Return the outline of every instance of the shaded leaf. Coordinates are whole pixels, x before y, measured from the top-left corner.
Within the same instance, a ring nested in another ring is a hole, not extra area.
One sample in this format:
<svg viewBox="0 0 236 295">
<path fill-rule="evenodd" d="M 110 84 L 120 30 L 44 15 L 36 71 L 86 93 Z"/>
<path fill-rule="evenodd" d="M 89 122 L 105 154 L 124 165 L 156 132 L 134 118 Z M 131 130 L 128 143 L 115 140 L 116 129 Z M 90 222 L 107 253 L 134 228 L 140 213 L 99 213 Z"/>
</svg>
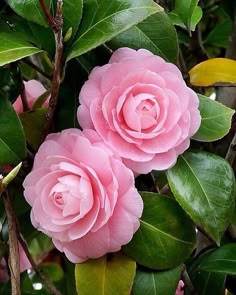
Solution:
<svg viewBox="0 0 236 295">
<path fill-rule="evenodd" d="M 25 157 L 26 147 L 25 139 L 24 135 L 23 128 L 18 117 L 11 104 L 5 97 L 0 97 L 0 164 L 17 164 Z"/>
<path fill-rule="evenodd" d="M 18 67 L 14 65 L 11 67 L 0 67 L 0 78 L 1 76 L 0 83 L 0 96 L 8 99 L 12 102 L 14 102 L 23 89 L 23 83 L 20 71 Z"/>
<path fill-rule="evenodd" d="M 76 286 L 78 294 L 83 295 L 89 295 L 93 294 L 100 295 L 125 295 L 130 294 L 131 289 L 133 281 L 135 275 L 136 263 L 121 252 L 116 252 L 118 253 L 109 254 L 98 259 L 91 259 L 81 264 L 77 264 L 75 268 L 75 272 Z"/>
<path fill-rule="evenodd" d="M 120 0 L 104 0 L 100 1 L 94 0 L 88 0 L 84 2 L 83 17 L 79 29 L 77 37 L 69 53 L 68 60 L 69 60 L 89 51 L 107 41 L 145 19 L 152 14 L 163 9 L 151 0 L 135 0 L 137 1 L 130 0 L 126 1 Z"/>
<path fill-rule="evenodd" d="M 222 47 L 227 48 L 229 41 L 229 36 L 231 32 L 232 28 L 232 21 L 229 19 L 224 22 L 225 23 L 216 24 L 209 34 L 208 35 L 204 42 L 204 45 L 210 45 Z"/>
<path fill-rule="evenodd" d="M 137 49 L 144 48 L 149 50 L 155 54 L 160 56 L 167 60 L 174 62 L 177 58 L 178 52 L 178 48 L 177 37 L 176 32 L 171 21 L 165 12 L 159 12 L 150 16 L 142 22 L 119 35 L 112 39 L 109 43 L 110 48 L 115 49 L 126 46 L 132 48 Z"/>
<path fill-rule="evenodd" d="M 37 48 L 30 43 L 24 40 L 23 40 L 16 36 L 9 33 L 6 33 L 0 32 L 0 66 L 2 66 L 9 63 L 20 59 L 40 52 L 41 50 Z"/>
<path fill-rule="evenodd" d="M 144 295 L 142 294 L 149 295 L 157 294 L 164 295 L 171 295 L 175 294 L 175 291 L 178 285 L 179 279 L 180 281 L 181 271 L 182 269 L 180 265 L 179 267 L 165 271 L 153 271 L 146 269 L 138 269 L 137 271 L 132 290 L 132 294 L 135 295 Z"/>
<path fill-rule="evenodd" d="M 213 85 L 232 84 L 236 84 L 236 61 L 230 59 L 224 58 L 214 58 L 200 63 L 195 66 L 189 71 L 190 79 L 191 84 L 195 86 L 209 86 Z"/>
<path fill-rule="evenodd" d="M 231 166 L 222 158 L 213 154 L 202 152 L 195 152 L 186 152 L 178 158 L 177 164 L 172 168 L 167 171 L 167 175 L 170 187 L 176 199 L 195 223 L 203 228 L 209 235 L 209 236 L 219 244 L 222 236 L 231 218 L 234 206 L 234 186 L 235 178 Z"/>
<path fill-rule="evenodd" d="M 236 244 L 226 244 L 218 249 L 214 251 L 213 251 L 200 263 L 199 268 L 199 269 L 204 270 L 210 272 L 217 272 L 221 273 L 228 274 L 236 275 Z"/>
<path fill-rule="evenodd" d="M 195 246 L 195 230 L 191 221 L 176 201 L 168 197 L 164 197 L 154 193 L 143 192 L 141 193 L 144 203 L 144 210 L 140 222 L 140 226 L 137 232 L 135 233 L 131 242 L 123 247 L 124 251 L 138 263 L 147 267 L 155 269 L 166 269 L 175 267 L 182 263 L 191 253 Z"/>
<path fill-rule="evenodd" d="M 193 137 L 193 139 L 205 142 L 215 141 L 225 136 L 229 131 L 231 127 L 231 123 L 232 117 L 235 111 L 227 107 L 220 103 L 198 93 L 198 95 L 200 102 L 199 108 L 201 117 L 201 125 L 198 131 Z"/>
<path fill-rule="evenodd" d="M 31 147 L 32 147 L 36 152 L 41 142 L 41 139 L 43 134 L 45 123 L 45 118 L 47 110 L 46 108 L 39 108 L 34 110 L 25 112 L 20 114 L 20 118 L 23 126 L 26 138 L 26 140 Z"/>
<path fill-rule="evenodd" d="M 48 24 L 43 11 L 38 0 L 23 0 L 19 1 L 13 0 L 6 0 L 6 1 L 13 10 L 22 17 L 28 20 L 44 26 L 48 26 Z M 48 8 L 50 8 L 51 2 L 51 0 L 44 0 Z"/>
</svg>

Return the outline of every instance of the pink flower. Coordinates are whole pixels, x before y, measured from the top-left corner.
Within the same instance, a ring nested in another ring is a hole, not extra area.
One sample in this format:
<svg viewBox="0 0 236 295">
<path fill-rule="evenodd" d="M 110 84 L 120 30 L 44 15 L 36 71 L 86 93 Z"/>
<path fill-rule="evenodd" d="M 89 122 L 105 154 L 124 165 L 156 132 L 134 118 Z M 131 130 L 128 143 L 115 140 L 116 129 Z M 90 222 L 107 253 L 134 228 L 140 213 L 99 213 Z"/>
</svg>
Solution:
<svg viewBox="0 0 236 295">
<path fill-rule="evenodd" d="M 26 97 L 28 102 L 29 108 L 32 108 L 35 102 L 38 98 L 40 96 L 44 93 L 46 92 L 46 90 L 42 84 L 36 80 L 29 80 L 31 81 L 24 82 L 25 90 Z M 22 101 L 20 96 L 18 96 L 18 97 L 14 103 L 13 106 L 16 112 L 19 114 L 23 112 L 23 108 Z M 43 105 L 45 108 L 48 104 L 48 100 L 46 100 Z"/>
<path fill-rule="evenodd" d="M 178 284 L 178 287 L 177 287 L 175 295 L 183 295 L 184 293 L 184 288 L 183 290 L 184 284 L 184 283 L 181 279 Z"/>
<path fill-rule="evenodd" d="M 68 129 L 56 134 L 49 135 L 46 140 L 41 146 L 36 156 L 32 172 L 26 178 L 23 184 L 25 191 L 25 198 L 32 207 L 31 220 L 34 226 L 52 238 L 55 245 L 59 250 L 65 252 L 68 259 L 75 263 L 84 261 L 90 258 L 97 258 L 108 252 L 118 251 L 122 245 L 128 243 L 139 226 L 139 218 L 142 212 L 143 206 L 142 200 L 134 185 L 134 179 L 132 171 L 127 168 L 113 151 L 107 147 L 95 131 L 89 130 Z"/>
<path fill-rule="evenodd" d="M 108 64 L 95 68 L 82 88 L 79 99 L 81 104 L 78 109 L 78 121 L 82 127 L 96 130 L 105 142 L 110 143 L 123 159 L 124 164 L 136 173 L 147 173 L 153 170 L 164 170 L 174 165 L 178 155 L 184 152 L 189 146 L 190 138 L 199 128 L 201 119 L 198 108 L 199 102 L 197 96 L 191 89 L 187 87 L 179 70 L 174 64 L 168 63 L 161 58 L 144 49 L 134 50 L 127 48 L 122 48 L 114 52 Z"/>
</svg>

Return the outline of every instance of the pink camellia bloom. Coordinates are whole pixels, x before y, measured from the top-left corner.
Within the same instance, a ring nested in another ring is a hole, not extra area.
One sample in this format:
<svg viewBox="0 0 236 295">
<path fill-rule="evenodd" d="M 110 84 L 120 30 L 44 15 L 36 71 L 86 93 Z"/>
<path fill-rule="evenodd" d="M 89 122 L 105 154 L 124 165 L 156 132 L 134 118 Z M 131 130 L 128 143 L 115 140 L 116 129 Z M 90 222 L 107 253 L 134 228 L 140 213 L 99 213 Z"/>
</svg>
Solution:
<svg viewBox="0 0 236 295">
<path fill-rule="evenodd" d="M 108 252 L 118 251 L 122 245 L 128 243 L 139 226 L 139 221 L 143 208 L 142 200 L 134 185 L 134 177 L 132 171 L 125 166 L 119 157 L 106 145 L 95 131 L 89 130 L 68 129 L 56 134 L 49 135 L 39 149 L 36 155 L 32 172 L 26 178 L 23 184 L 25 190 L 24 194 L 27 201 L 32 206 L 31 217 L 32 224 L 37 228 L 52 238 L 55 246 L 61 251 L 65 253 L 69 260 L 75 263 L 82 262 L 90 258 L 97 258 Z"/>
<path fill-rule="evenodd" d="M 178 287 L 177 287 L 175 295 L 183 295 L 184 293 L 184 288 L 183 290 L 184 284 L 184 283 L 181 279 L 178 284 Z"/>
<path fill-rule="evenodd" d="M 129 48 L 121 48 L 114 52 L 108 64 L 94 69 L 91 73 L 88 80 L 82 88 L 79 99 L 81 104 L 78 109 L 78 121 L 82 127 L 96 130 L 103 140 L 113 146 L 122 158 L 125 165 L 138 174 L 147 173 L 153 170 L 164 170 L 174 165 L 178 155 L 184 152 L 189 146 L 190 142 L 189 138 L 199 129 L 201 119 L 198 108 L 199 102 L 197 96 L 191 89 L 187 87 L 179 70 L 174 64 L 168 63 L 158 56 L 153 55 L 150 51 L 143 49 L 137 51 Z"/>
<path fill-rule="evenodd" d="M 26 82 L 24 82 L 25 90 L 25 92 L 29 108 L 33 108 L 32 107 L 39 96 L 40 96 L 47 91 L 46 90 L 42 84 L 39 81 L 35 80 L 30 80 Z M 16 112 L 19 114 L 23 112 L 23 108 L 22 101 L 20 96 L 18 96 L 18 97 L 14 103 L 13 106 Z M 46 100 L 43 105 L 45 107 L 47 107 L 48 103 L 48 100 Z"/>
</svg>

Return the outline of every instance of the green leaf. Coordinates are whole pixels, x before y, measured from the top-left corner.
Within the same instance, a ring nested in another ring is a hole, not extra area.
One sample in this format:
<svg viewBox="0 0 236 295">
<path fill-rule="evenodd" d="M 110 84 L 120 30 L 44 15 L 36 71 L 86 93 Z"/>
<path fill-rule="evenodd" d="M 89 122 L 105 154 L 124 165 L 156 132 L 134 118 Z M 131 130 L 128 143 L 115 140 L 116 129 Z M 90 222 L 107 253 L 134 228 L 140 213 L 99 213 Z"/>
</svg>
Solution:
<svg viewBox="0 0 236 295">
<path fill-rule="evenodd" d="M 202 11 L 201 7 L 197 6 L 196 6 L 191 17 L 189 30 L 194 31 L 196 27 L 196 26 L 201 19 L 202 17 Z M 186 28 L 186 24 L 183 22 L 178 13 L 178 11 L 174 10 L 168 14 L 174 24 L 183 28 Z"/>
<path fill-rule="evenodd" d="M 81 20 L 82 14 L 83 5 L 83 1 L 81 0 L 64 0 L 63 3 L 63 22 L 64 20 L 63 26 L 63 30 L 65 34 L 70 28 L 72 28 L 72 32 L 71 37 L 73 38 L 77 32 L 79 24 Z"/>
<path fill-rule="evenodd" d="M 25 136 L 26 136 L 26 140 L 31 147 L 32 147 L 36 152 L 40 144 L 43 134 L 45 123 L 45 118 L 47 110 L 46 108 L 39 108 L 34 110 L 25 112 L 20 114 L 20 119 L 24 128 Z"/>
<path fill-rule="evenodd" d="M 63 278 L 64 274 L 64 272 L 61 266 L 58 264 L 50 262 L 51 263 L 46 262 L 48 263 L 43 263 L 40 265 L 40 269 L 46 276 L 50 278 L 50 281 L 56 282 L 61 280 Z"/>
<path fill-rule="evenodd" d="M 199 99 L 200 103 L 199 108 L 201 116 L 201 125 L 197 133 L 193 137 L 193 139 L 205 142 L 209 142 L 217 140 L 225 136 L 229 131 L 231 124 L 232 117 L 235 111 L 227 107 L 220 103 L 200 94 L 198 94 Z"/>
<path fill-rule="evenodd" d="M 166 295 L 172 295 L 174 294 L 179 282 L 181 274 L 181 268 L 179 265 L 179 267 L 165 271 L 154 271 L 142 269 L 138 269 L 137 271 L 132 290 L 132 294 L 135 295 L 151 295 L 155 294 Z"/>
<path fill-rule="evenodd" d="M 75 272 L 76 286 L 78 294 L 83 295 L 89 295 L 93 294 L 100 295 L 125 295 L 130 294 L 131 289 L 133 281 L 135 275 L 136 263 L 121 252 L 109 254 L 98 259 L 89 260 L 81 264 L 77 264 L 75 268 Z"/>
<path fill-rule="evenodd" d="M 36 23 L 43 26 L 48 26 L 48 24 L 43 11 L 38 0 L 23 0 L 19 1 L 13 0 L 6 0 L 6 1 L 13 10 L 22 17 L 28 20 Z M 51 0 L 44 0 L 48 8 L 50 8 L 51 2 Z"/>
<path fill-rule="evenodd" d="M 137 1 L 129 0 L 125 1 L 121 0 L 103 0 L 99 1 L 95 0 L 88 0 L 84 2 L 83 17 L 78 32 L 78 36 L 69 52 L 68 60 L 69 60 L 83 54 L 100 45 L 112 39 L 112 38 L 130 28 L 156 12 L 157 12 L 163 9 L 151 0 L 135 0 Z"/>
<path fill-rule="evenodd" d="M 0 67 L 0 78 L 1 76 L 0 83 L 0 96 L 8 99 L 12 102 L 14 102 L 23 89 L 23 83 L 20 70 L 19 70 L 18 66 L 14 64 L 9 68 L 4 67 Z"/>
<path fill-rule="evenodd" d="M 178 45 L 176 32 L 172 22 L 165 12 L 159 12 L 150 16 L 142 22 L 119 35 L 112 39 L 109 43 L 109 47 L 115 49 L 126 46 L 132 48 L 136 49 L 143 48 L 147 49 L 169 61 L 175 62 L 177 58 L 178 50 Z"/>
<path fill-rule="evenodd" d="M 195 152 L 187 152 L 180 156 L 179 157 L 176 165 L 167 171 L 167 175 L 170 187 L 176 199 L 179 203 L 190 216 L 195 223 L 203 228 L 209 235 L 209 236 L 219 244 L 221 237 L 230 221 L 234 206 L 234 183 L 235 181 L 234 174 L 230 165 L 222 158 L 213 154 L 202 152 Z"/>
<path fill-rule="evenodd" d="M 9 63 L 20 59 L 40 52 L 41 50 L 37 48 L 30 43 L 24 40 L 20 39 L 20 38 L 9 33 L 6 33 L 0 32 L 0 66 L 2 66 Z"/>
<path fill-rule="evenodd" d="M 198 3 L 198 0 L 188 0 L 190 1 L 182 0 L 176 0 L 175 3 L 175 10 L 179 17 L 186 27 L 189 32 L 190 32 L 191 26 L 191 20 L 195 10 Z"/>
<path fill-rule="evenodd" d="M 216 272 L 220 273 L 236 275 L 236 244 L 227 244 L 223 246 L 216 250 L 211 252 L 207 257 L 207 258 L 203 260 L 199 266 L 199 269 L 210 272 Z"/>
<path fill-rule="evenodd" d="M 154 193 L 143 192 L 141 193 L 144 203 L 144 210 L 140 222 L 140 226 L 137 232 L 135 233 L 131 242 L 123 247 L 124 251 L 138 263 L 144 266 L 155 269 L 166 269 L 175 267 L 182 263 L 191 253 L 195 246 L 195 231 L 191 221 L 175 200 L 168 197 L 164 197 Z"/>
<path fill-rule="evenodd" d="M 217 46 L 227 48 L 227 47 L 229 43 L 229 36 L 231 32 L 232 28 L 232 21 L 229 19 L 227 19 L 224 23 L 216 24 L 209 34 L 208 35 L 204 42 L 205 47 L 206 45 Z"/>
<path fill-rule="evenodd" d="M 0 164 L 17 164 L 25 157 L 26 147 L 25 139 L 24 135 L 23 128 L 18 117 L 11 104 L 6 98 L 0 96 Z"/>
</svg>

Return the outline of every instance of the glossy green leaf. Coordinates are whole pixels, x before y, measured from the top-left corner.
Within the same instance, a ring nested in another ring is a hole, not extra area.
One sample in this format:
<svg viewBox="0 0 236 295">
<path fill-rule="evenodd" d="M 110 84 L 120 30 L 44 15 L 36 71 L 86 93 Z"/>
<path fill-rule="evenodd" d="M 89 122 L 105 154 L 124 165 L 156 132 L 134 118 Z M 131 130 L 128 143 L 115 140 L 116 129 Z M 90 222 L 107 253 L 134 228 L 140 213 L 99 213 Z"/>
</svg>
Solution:
<svg viewBox="0 0 236 295">
<path fill-rule="evenodd" d="M 192 282 L 196 291 L 199 293 L 197 294 L 206 295 L 210 294 L 219 295 L 224 295 L 225 293 L 225 283 L 226 275 L 222 273 L 209 272 L 201 270 L 199 267 L 203 261 L 207 258 L 212 251 L 212 250 L 206 252 L 202 255 L 195 259 L 195 260 L 192 264 L 188 270 L 189 275 Z"/>
<path fill-rule="evenodd" d="M 83 295 L 89 295 L 93 294 L 100 295 L 125 295 L 130 294 L 131 289 L 133 281 L 135 275 L 136 263 L 120 251 L 116 253 L 112 253 L 97 259 L 91 259 L 81 264 L 77 264 L 75 268 L 75 272 L 76 286 L 78 294 Z"/>
<path fill-rule="evenodd" d="M 216 250 L 211 252 L 207 257 L 207 258 L 203 260 L 199 266 L 199 269 L 210 272 L 217 272 L 221 273 L 228 274 L 236 275 L 236 244 L 227 244 L 223 246 Z"/>
<path fill-rule="evenodd" d="M 176 165 L 167 171 L 167 175 L 170 187 L 176 199 L 195 223 L 203 228 L 209 235 L 209 236 L 219 244 L 221 237 L 230 221 L 234 206 L 234 186 L 235 178 L 231 166 L 222 158 L 213 154 L 202 152 L 195 152 L 187 152 L 180 156 L 179 157 Z"/>
<path fill-rule="evenodd" d="M 132 290 L 132 294 L 135 295 L 152 295 L 156 294 L 165 295 L 171 295 L 175 294 L 175 291 L 178 285 L 178 283 L 180 279 L 181 273 L 182 268 L 179 265 L 179 267 L 165 271 L 154 271 L 143 269 L 139 269 L 137 270 Z"/>
<path fill-rule="evenodd" d="M 230 130 L 232 117 L 235 111 L 227 107 L 220 103 L 200 94 L 198 94 L 199 99 L 200 103 L 199 108 L 201 116 L 201 125 L 197 133 L 193 137 L 193 139 L 205 142 L 215 141 L 225 136 Z"/>
<path fill-rule="evenodd" d="M 196 27 L 196 26 L 201 19 L 202 17 L 202 11 L 201 7 L 197 6 L 196 6 L 191 17 L 189 30 L 194 31 Z M 175 10 L 173 11 L 172 11 L 168 14 L 174 24 L 183 28 L 186 28 L 186 25 L 180 17 L 178 13 L 179 12 Z"/>
<path fill-rule="evenodd" d="M 190 1 L 182 0 L 176 0 L 175 3 L 175 10 L 181 20 L 189 31 L 190 31 L 191 24 L 191 20 L 194 12 L 198 3 L 198 0 L 188 0 Z"/>
<path fill-rule="evenodd" d="M 35 46 L 39 48 L 47 51 L 52 58 L 54 56 L 55 40 L 54 35 L 50 27 L 44 27 L 35 23 L 26 20 L 15 14 L 7 14 L 0 17 L 0 23 L 1 31 L 7 33 L 11 34 L 11 36 L 15 36 L 21 40 L 29 41 L 29 42 L 34 44 Z"/>
<path fill-rule="evenodd" d="M 22 17 L 28 20 L 44 26 L 48 26 L 47 20 L 46 19 L 39 2 L 38 0 L 23 0 L 19 1 L 13 0 L 6 0 L 6 1 L 13 10 Z M 51 2 L 51 0 L 44 0 L 46 5 L 50 8 Z"/>
<path fill-rule="evenodd" d="M 84 2 L 83 15 L 77 37 L 69 53 L 68 60 L 83 54 L 100 45 L 135 25 L 154 13 L 162 10 L 163 9 L 151 0 L 135 0 L 137 1 L 130 0 L 126 1 L 120 0 L 104 0 L 100 1 L 92 0 L 88 0 Z"/>
<path fill-rule="evenodd" d="M 160 56 L 167 60 L 174 62 L 176 61 L 178 53 L 178 48 L 177 37 L 175 29 L 170 19 L 165 12 L 159 12 L 150 16 L 142 22 L 119 35 L 112 39 L 108 44 L 112 49 L 116 49 L 125 46 L 136 49 L 144 48 L 149 50 L 155 54 Z"/>
<path fill-rule="evenodd" d="M 124 251 L 138 263 L 153 269 L 166 269 L 175 267 L 182 263 L 191 253 L 195 246 L 195 230 L 191 221 L 176 201 L 168 197 L 164 197 L 153 193 L 143 192 L 141 193 L 144 203 L 144 210 L 140 222 L 140 226 L 137 232 L 135 233 L 131 242 L 123 247 Z"/>
<path fill-rule="evenodd" d="M 82 14 L 83 5 L 83 1 L 81 0 L 64 0 L 63 3 L 63 20 L 64 22 L 63 27 L 64 33 L 68 32 L 68 31 L 71 27 L 72 31 L 71 38 L 73 38 L 77 32 L 79 24 L 81 20 Z"/>
<path fill-rule="evenodd" d="M 11 62 L 13 62 L 20 59 L 37 53 L 41 51 L 41 50 L 37 48 L 30 43 L 21 39 L 13 34 L 0 32 L 0 66 L 2 66 Z"/>
<path fill-rule="evenodd" d="M 47 110 L 46 108 L 38 108 L 38 109 L 30 111 L 25 112 L 20 114 L 20 118 L 23 126 L 27 142 L 36 152 L 41 142 L 45 124 L 45 118 Z"/>
<path fill-rule="evenodd" d="M 23 128 L 18 117 L 11 104 L 5 97 L 0 97 L 0 164 L 18 164 L 25 156 L 26 146 Z"/>
</svg>

